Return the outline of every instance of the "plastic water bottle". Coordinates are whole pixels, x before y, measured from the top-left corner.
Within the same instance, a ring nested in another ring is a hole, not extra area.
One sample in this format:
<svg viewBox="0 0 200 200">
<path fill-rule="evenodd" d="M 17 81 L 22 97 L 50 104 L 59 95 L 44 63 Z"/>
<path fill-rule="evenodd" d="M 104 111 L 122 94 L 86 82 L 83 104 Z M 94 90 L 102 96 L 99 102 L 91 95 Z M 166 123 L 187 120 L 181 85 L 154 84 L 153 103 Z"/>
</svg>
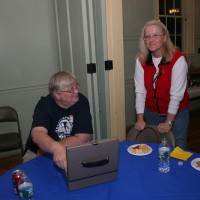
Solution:
<svg viewBox="0 0 200 200">
<path fill-rule="evenodd" d="M 19 195 L 21 199 L 22 200 L 34 200 L 33 193 L 33 187 L 32 183 L 28 177 L 24 172 L 21 177 L 21 179 L 18 186 L 19 194 Z"/>
<path fill-rule="evenodd" d="M 170 170 L 170 148 L 167 142 L 167 141 L 165 137 L 162 141 L 162 142 L 159 147 L 159 159 L 158 168 L 160 172 L 165 173 L 169 172 Z"/>
</svg>

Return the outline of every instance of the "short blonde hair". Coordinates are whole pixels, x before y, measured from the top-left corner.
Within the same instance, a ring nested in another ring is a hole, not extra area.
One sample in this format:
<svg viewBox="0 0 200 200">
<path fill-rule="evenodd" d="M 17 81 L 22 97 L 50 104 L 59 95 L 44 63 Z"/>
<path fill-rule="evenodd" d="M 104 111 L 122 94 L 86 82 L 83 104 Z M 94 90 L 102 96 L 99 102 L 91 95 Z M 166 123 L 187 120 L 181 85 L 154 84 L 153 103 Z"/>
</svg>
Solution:
<svg viewBox="0 0 200 200">
<path fill-rule="evenodd" d="M 63 90 L 65 88 L 71 84 L 78 81 L 77 80 L 77 79 L 75 75 L 70 72 L 64 71 L 60 71 L 62 72 L 58 72 L 53 75 L 50 79 L 49 84 L 49 91 L 52 96 L 53 96 L 54 92 L 59 92 Z"/>
</svg>

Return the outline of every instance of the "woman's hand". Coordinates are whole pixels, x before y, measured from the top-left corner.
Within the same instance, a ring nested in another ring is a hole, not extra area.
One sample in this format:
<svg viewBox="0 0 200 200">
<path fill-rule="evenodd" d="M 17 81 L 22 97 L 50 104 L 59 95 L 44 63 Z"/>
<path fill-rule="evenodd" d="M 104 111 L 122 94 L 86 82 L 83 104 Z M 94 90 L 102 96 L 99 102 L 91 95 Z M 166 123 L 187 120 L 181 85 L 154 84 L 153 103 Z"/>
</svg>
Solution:
<svg viewBox="0 0 200 200">
<path fill-rule="evenodd" d="M 169 123 L 165 122 L 158 125 L 158 131 L 161 133 L 166 133 L 170 131 L 172 127 Z"/>
<path fill-rule="evenodd" d="M 137 116 L 137 121 L 135 125 L 135 129 L 139 131 L 143 130 L 146 126 L 146 122 L 144 120 L 144 113 L 138 113 Z"/>
<path fill-rule="evenodd" d="M 142 120 L 143 121 L 137 121 L 135 125 L 135 129 L 138 130 L 139 130 L 139 131 L 144 129 L 146 125 L 146 122 Z"/>
</svg>

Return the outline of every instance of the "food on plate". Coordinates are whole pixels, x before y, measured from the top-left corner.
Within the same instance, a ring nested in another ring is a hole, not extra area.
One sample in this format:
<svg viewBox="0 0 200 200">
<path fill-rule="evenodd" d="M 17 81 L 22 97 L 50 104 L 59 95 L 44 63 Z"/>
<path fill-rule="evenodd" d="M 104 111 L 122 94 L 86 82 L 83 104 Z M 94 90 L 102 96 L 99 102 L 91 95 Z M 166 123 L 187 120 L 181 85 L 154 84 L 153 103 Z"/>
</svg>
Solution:
<svg viewBox="0 0 200 200">
<path fill-rule="evenodd" d="M 198 165 L 196 167 L 200 168 L 200 161 L 196 161 L 196 165 Z"/>
<path fill-rule="evenodd" d="M 146 144 L 140 144 L 131 148 L 131 152 L 135 154 L 141 154 L 148 153 L 150 149 L 149 148 Z"/>
</svg>

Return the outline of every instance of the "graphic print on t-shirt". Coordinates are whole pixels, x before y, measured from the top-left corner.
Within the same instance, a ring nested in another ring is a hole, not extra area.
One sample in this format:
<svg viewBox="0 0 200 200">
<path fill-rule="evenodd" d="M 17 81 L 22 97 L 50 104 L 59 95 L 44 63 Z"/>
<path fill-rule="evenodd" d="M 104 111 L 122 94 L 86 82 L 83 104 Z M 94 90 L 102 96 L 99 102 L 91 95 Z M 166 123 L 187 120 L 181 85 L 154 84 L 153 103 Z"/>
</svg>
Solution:
<svg viewBox="0 0 200 200">
<path fill-rule="evenodd" d="M 71 116 L 66 116 L 60 119 L 57 125 L 55 132 L 57 133 L 60 140 L 69 136 L 70 136 L 71 130 L 72 132 L 74 117 L 73 119 L 73 115 L 69 115 Z"/>
</svg>

